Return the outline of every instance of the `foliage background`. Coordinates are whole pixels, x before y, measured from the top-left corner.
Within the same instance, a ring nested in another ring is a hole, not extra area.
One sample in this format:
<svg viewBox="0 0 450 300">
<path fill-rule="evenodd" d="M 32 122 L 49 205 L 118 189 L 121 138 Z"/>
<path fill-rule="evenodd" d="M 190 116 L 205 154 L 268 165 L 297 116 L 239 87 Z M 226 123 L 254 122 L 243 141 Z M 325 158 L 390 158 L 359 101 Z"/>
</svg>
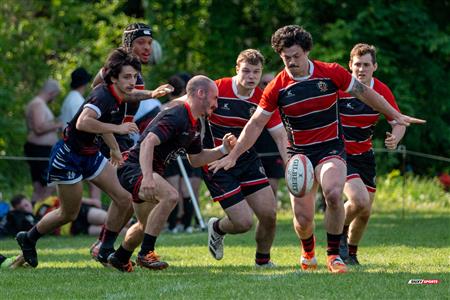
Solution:
<svg viewBox="0 0 450 300">
<path fill-rule="evenodd" d="M 65 89 L 52 108 L 57 116 L 64 96 L 69 89 L 71 71 L 81 65 L 94 74 L 100 68 L 108 52 L 121 43 L 121 32 L 128 23 L 139 21 L 151 24 L 162 47 L 164 56 L 161 64 L 144 69 L 147 87 L 154 87 L 163 82 L 171 75 L 180 71 L 206 74 L 213 78 L 233 75 L 236 55 L 239 51 L 250 47 L 260 49 L 267 58 L 266 70 L 278 72 L 282 67 L 282 62 L 270 47 L 270 36 L 277 28 L 289 24 L 300 24 L 313 34 L 315 46 L 310 56 L 315 59 L 338 62 L 346 67 L 350 48 L 359 41 L 377 45 L 379 67 L 376 76 L 391 87 L 403 112 L 429 120 L 426 126 L 410 126 L 403 143 L 411 150 L 450 157 L 450 96 L 449 92 L 450 42 L 450 26 L 446 12 L 450 11 L 449 0 L 433 1 L 418 0 L 398 1 L 369 0 L 364 7 L 360 1 L 266 0 L 233 0 L 229 1 L 209 0 L 159 0 L 113 1 L 51 0 L 3 0 L 0 4 L 0 90 L 0 156 L 24 155 L 22 148 L 27 134 L 23 114 L 25 105 L 38 91 L 45 80 L 50 76 L 60 81 Z M 22 189 L 24 184 L 30 182 L 25 164 L 0 159 L 0 190 Z M 432 175 L 450 168 L 448 164 L 410 157 L 408 163 L 416 173 Z M 384 173 L 400 164 L 396 156 L 378 155 L 379 172 Z M 377 131 L 377 145 L 381 146 L 385 131 L 389 129 L 385 122 L 380 122 Z"/>
</svg>

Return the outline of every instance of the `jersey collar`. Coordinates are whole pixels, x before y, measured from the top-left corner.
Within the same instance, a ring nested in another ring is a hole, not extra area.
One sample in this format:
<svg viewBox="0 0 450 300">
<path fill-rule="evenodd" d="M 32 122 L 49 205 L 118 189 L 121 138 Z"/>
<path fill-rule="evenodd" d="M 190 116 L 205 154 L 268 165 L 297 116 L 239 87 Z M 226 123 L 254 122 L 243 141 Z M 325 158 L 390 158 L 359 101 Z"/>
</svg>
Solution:
<svg viewBox="0 0 450 300">
<path fill-rule="evenodd" d="M 110 84 L 109 86 L 108 84 L 108 89 L 119 105 L 122 103 L 123 99 L 123 98 L 120 97 L 116 92 L 112 84 Z"/>
<path fill-rule="evenodd" d="M 188 116 L 190 121 L 193 127 L 194 126 L 197 124 L 197 120 L 194 117 L 192 113 L 191 108 L 187 102 L 184 102 L 184 105 L 188 113 Z"/>
</svg>

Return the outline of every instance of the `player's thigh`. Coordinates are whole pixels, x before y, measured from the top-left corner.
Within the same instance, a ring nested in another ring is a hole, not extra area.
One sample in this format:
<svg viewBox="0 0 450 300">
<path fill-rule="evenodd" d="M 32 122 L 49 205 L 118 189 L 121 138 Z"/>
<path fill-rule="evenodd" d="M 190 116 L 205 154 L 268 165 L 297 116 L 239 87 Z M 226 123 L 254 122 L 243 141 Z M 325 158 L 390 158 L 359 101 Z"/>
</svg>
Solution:
<svg viewBox="0 0 450 300">
<path fill-rule="evenodd" d="M 139 203 L 133 202 L 133 206 L 136 216 L 137 220 L 143 225 L 143 228 L 145 228 L 147 221 L 148 217 L 152 210 L 156 205 L 156 203 L 154 202 L 149 202 L 145 201 Z"/>
<path fill-rule="evenodd" d="M 159 174 L 154 172 L 153 177 L 155 184 L 154 193 L 154 197 L 149 198 L 145 200 L 144 194 L 142 190 L 142 185 L 139 189 L 139 198 L 147 202 L 155 202 L 155 199 L 157 202 L 166 201 L 177 201 L 179 197 L 178 192 L 170 183 Z"/>
<path fill-rule="evenodd" d="M 276 214 L 277 203 L 272 190 L 270 186 L 266 186 L 252 194 L 246 196 L 245 198 L 251 208 L 257 216 L 268 216 Z"/>
<path fill-rule="evenodd" d="M 57 185 L 58 194 L 60 202 L 61 211 L 65 213 L 72 214 L 76 214 L 79 212 L 82 202 L 83 185 L 81 181 L 74 184 L 61 184 Z"/>
<path fill-rule="evenodd" d="M 334 188 L 342 190 L 344 186 L 346 179 L 347 171 L 346 164 L 341 160 L 336 158 L 332 158 L 323 162 L 316 166 L 315 171 L 315 177 L 321 186 L 323 191 L 325 192 L 330 189 L 334 189 Z"/>
<path fill-rule="evenodd" d="M 107 163 L 101 172 L 98 176 L 90 180 L 94 184 L 106 193 L 114 200 L 121 199 L 126 199 L 130 198 L 130 194 L 122 187 L 118 179 L 117 174 L 116 168 L 109 162 Z"/>
<path fill-rule="evenodd" d="M 225 212 L 232 223 L 241 223 L 239 224 L 252 222 L 253 214 L 253 212 L 249 205 L 246 201 L 241 201 L 231 206 L 224 209 Z"/>
<path fill-rule="evenodd" d="M 356 177 L 346 181 L 346 182 L 344 186 L 344 193 L 350 202 L 359 206 L 365 206 L 370 204 L 370 196 L 368 191 L 365 185 L 361 179 L 362 178 Z"/>
</svg>

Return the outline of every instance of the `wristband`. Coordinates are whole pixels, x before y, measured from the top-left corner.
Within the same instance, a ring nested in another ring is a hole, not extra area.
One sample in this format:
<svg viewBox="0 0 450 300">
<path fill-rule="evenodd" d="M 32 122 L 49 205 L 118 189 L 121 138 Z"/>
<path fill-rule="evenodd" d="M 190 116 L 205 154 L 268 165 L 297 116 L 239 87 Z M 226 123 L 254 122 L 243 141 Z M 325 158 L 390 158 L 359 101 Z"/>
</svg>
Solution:
<svg viewBox="0 0 450 300">
<path fill-rule="evenodd" d="M 224 145 L 223 143 L 219 148 L 220 152 L 224 155 L 228 154 L 229 152 Z"/>
</svg>

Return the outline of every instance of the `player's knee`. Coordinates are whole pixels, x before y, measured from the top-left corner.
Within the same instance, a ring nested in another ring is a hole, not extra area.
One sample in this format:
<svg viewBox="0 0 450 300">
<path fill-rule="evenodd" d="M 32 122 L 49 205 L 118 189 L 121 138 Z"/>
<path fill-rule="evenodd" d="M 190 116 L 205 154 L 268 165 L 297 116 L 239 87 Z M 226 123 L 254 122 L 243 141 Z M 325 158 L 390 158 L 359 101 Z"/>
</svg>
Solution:
<svg viewBox="0 0 450 300">
<path fill-rule="evenodd" d="M 298 233 L 299 232 L 306 231 L 313 226 L 314 221 L 314 217 L 312 216 L 295 216 L 293 220 L 294 226 L 294 227 Z"/>
<path fill-rule="evenodd" d="M 177 190 L 173 189 L 168 191 L 167 192 L 164 200 L 167 205 L 173 208 L 178 204 L 179 198 L 179 194 Z"/>
<path fill-rule="evenodd" d="M 235 233 L 243 233 L 248 231 L 252 228 L 253 224 L 253 220 L 250 216 L 250 218 L 244 218 L 236 222 L 232 222 L 234 223 L 235 230 L 238 231 Z"/>
<path fill-rule="evenodd" d="M 262 224 L 264 224 L 269 225 L 267 224 L 274 225 L 276 222 L 276 210 L 268 210 L 260 215 L 259 218 L 259 222 Z"/>
<path fill-rule="evenodd" d="M 78 216 L 79 211 L 61 211 L 60 215 L 62 220 L 65 222 L 72 222 L 76 220 Z"/>
<path fill-rule="evenodd" d="M 357 197 L 353 203 L 355 208 L 359 213 L 359 215 L 366 215 L 370 214 L 370 201 L 368 197 L 360 196 L 362 197 Z"/>
<path fill-rule="evenodd" d="M 324 191 L 324 195 L 326 203 L 328 208 L 335 209 L 343 205 L 342 198 L 342 189 L 335 187 L 334 187 Z"/>
</svg>

